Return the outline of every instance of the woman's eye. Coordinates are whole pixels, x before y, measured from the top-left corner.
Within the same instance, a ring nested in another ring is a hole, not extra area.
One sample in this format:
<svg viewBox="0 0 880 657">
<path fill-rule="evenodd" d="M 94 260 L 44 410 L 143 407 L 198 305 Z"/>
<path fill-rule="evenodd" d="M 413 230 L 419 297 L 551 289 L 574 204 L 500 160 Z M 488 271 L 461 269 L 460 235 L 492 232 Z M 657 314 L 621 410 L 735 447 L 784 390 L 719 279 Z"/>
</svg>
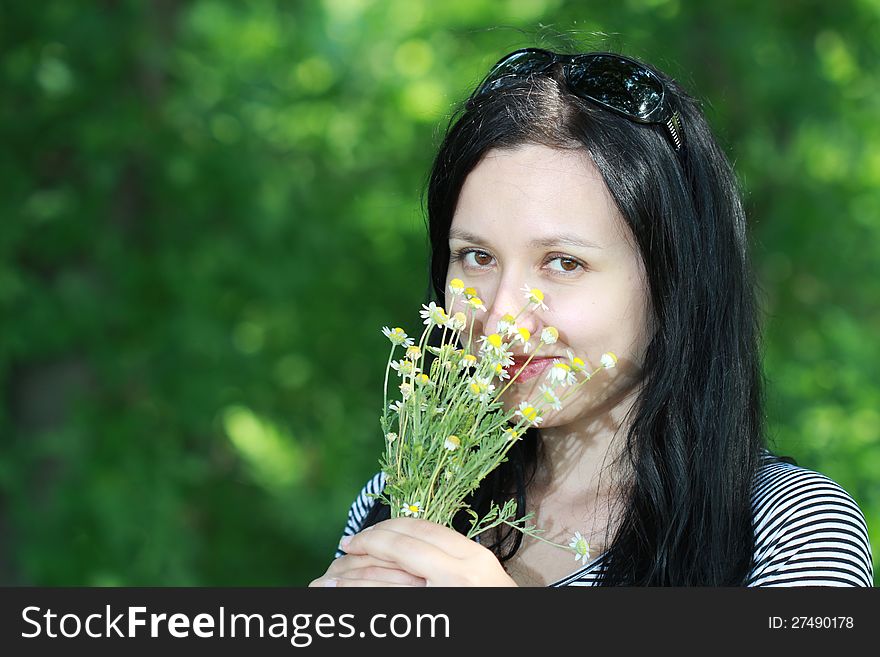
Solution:
<svg viewBox="0 0 880 657">
<path fill-rule="evenodd" d="M 478 251 L 472 251 L 467 254 L 473 256 L 473 262 L 479 266 L 488 266 L 492 260 L 492 256 L 484 252 Z"/>
<path fill-rule="evenodd" d="M 474 267 L 478 268 L 485 267 L 491 264 L 493 257 L 489 254 L 485 252 L 473 249 L 466 249 L 457 251 L 453 253 L 451 258 L 452 262 L 463 261 L 464 267 Z"/>
<path fill-rule="evenodd" d="M 558 256 L 553 258 L 550 262 L 559 262 L 559 269 L 551 268 L 555 271 L 559 271 L 567 273 L 572 273 L 582 266 L 578 261 L 572 258 L 562 256 Z"/>
</svg>

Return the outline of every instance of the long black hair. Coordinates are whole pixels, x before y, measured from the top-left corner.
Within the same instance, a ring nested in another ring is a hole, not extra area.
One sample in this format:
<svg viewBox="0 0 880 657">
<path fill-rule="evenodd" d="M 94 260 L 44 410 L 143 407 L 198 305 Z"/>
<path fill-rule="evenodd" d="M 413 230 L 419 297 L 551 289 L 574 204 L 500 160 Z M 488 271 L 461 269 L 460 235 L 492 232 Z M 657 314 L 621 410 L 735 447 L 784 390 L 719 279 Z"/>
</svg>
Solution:
<svg viewBox="0 0 880 657">
<path fill-rule="evenodd" d="M 752 483 L 765 447 L 758 316 L 753 276 L 748 254 L 746 223 L 737 182 L 729 161 L 717 143 L 697 101 L 668 76 L 650 66 L 665 83 L 670 104 L 680 115 L 685 144 L 679 153 L 672 148 L 661 125 L 640 125 L 581 99 L 568 91 L 558 67 L 468 100 L 454 114 L 433 165 L 428 185 L 427 206 L 431 251 L 430 272 L 433 300 L 443 303 L 449 258 L 448 234 L 464 180 L 488 151 L 530 144 L 586 151 L 599 171 L 635 239 L 646 269 L 653 335 L 645 356 L 642 381 L 616 470 L 628 473 L 623 500 L 605 556 L 601 583 L 608 585 L 689 586 L 741 586 L 753 563 L 754 539 L 750 501 Z M 525 512 L 527 488 L 541 461 L 540 429 L 532 428 L 470 500 L 479 513 L 492 502 L 516 498 L 520 516 Z M 499 531 L 491 548 L 503 563 L 520 547 L 521 534 Z M 388 515 L 376 508 L 367 525 Z"/>
</svg>

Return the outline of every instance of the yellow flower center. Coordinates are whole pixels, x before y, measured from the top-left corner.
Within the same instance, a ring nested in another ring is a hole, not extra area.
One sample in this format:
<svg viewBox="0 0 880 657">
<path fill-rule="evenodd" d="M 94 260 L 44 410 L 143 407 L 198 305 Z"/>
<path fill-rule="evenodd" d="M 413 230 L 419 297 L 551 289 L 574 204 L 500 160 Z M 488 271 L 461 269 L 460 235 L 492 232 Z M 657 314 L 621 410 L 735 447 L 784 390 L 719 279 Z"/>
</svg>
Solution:
<svg viewBox="0 0 880 657">
<path fill-rule="evenodd" d="M 502 344 L 502 339 L 500 335 L 496 333 L 494 333 L 488 336 L 487 340 L 490 345 L 495 348 L 500 348 Z"/>
<path fill-rule="evenodd" d="M 450 288 L 457 292 L 461 292 L 465 288 L 464 284 L 462 280 L 457 278 L 455 278 L 450 281 Z"/>
<path fill-rule="evenodd" d="M 413 504 L 409 505 L 408 506 L 409 511 L 413 513 L 417 513 L 419 511 L 419 507 L 416 505 L 411 505 Z"/>
<path fill-rule="evenodd" d="M 529 421 L 533 421 L 537 417 L 537 413 L 533 406 L 526 406 L 522 411 L 523 416 L 527 418 Z"/>
<path fill-rule="evenodd" d="M 541 303 L 544 299 L 544 295 L 542 291 L 536 288 L 533 288 L 529 291 L 532 298 Z"/>
<path fill-rule="evenodd" d="M 567 364 L 562 362 L 558 362 L 553 366 L 557 368 L 564 371 L 569 372 L 571 371 L 571 367 Z"/>
<path fill-rule="evenodd" d="M 527 329 L 523 328 L 518 328 L 518 332 L 524 342 L 528 342 L 531 338 L 531 334 Z"/>
<path fill-rule="evenodd" d="M 465 294 L 469 297 L 474 297 L 478 294 L 477 293 L 476 289 L 472 287 L 469 287 L 464 290 Z"/>
</svg>

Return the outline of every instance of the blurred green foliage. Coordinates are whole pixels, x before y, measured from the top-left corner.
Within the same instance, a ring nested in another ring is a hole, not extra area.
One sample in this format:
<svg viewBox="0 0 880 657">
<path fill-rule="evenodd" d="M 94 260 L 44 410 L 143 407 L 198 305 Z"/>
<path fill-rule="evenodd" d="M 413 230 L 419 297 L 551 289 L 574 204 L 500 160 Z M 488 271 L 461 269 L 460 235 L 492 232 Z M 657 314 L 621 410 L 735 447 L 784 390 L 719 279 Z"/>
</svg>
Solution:
<svg viewBox="0 0 880 657">
<path fill-rule="evenodd" d="M 880 353 L 875 344 L 880 328 L 880 193 L 880 4 L 877 0 L 773 2 L 486 0 L 100 2 L 90 4 L 5 2 L 0 14 L 1 151 L 0 156 L 0 385 L 0 581 L 17 585 L 301 585 L 323 572 L 334 550 L 349 502 L 376 468 L 385 342 L 378 329 L 385 324 L 413 325 L 427 286 L 426 240 L 421 197 L 431 158 L 453 107 L 502 53 L 523 45 L 568 43 L 627 52 L 665 68 L 701 99 L 744 184 L 764 305 L 771 436 L 783 452 L 839 481 L 859 502 L 867 515 L 873 544 L 880 546 Z"/>
</svg>

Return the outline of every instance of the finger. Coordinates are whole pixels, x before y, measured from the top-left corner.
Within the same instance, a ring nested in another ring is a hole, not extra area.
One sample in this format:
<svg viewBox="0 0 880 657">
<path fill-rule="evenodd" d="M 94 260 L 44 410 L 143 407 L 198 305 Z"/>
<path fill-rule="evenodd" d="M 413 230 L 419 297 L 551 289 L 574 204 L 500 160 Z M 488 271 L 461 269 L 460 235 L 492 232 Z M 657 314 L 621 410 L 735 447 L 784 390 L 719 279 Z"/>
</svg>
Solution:
<svg viewBox="0 0 880 657">
<path fill-rule="evenodd" d="M 434 522 L 415 518 L 400 517 L 380 522 L 370 528 L 379 528 L 390 531 L 394 531 L 426 542 L 452 556 L 459 558 L 465 558 L 481 548 L 478 544 L 454 530 Z"/>
<path fill-rule="evenodd" d="M 347 554 L 334 560 L 327 569 L 325 576 L 332 576 L 343 575 L 348 571 L 359 568 L 366 568 L 371 566 L 375 566 L 394 569 L 398 568 L 397 564 L 393 562 L 380 559 L 370 555 L 361 555 Z"/>
<path fill-rule="evenodd" d="M 310 588 L 323 587 L 327 587 L 336 586 L 336 579 L 322 576 L 311 581 L 308 586 Z"/>
<path fill-rule="evenodd" d="M 392 583 L 377 581 L 366 579 L 361 579 L 339 578 L 336 584 L 337 587 L 412 587 L 413 585 L 408 584 Z"/>
<path fill-rule="evenodd" d="M 354 569 L 347 572 L 337 577 L 337 579 L 352 579 L 369 580 L 413 586 L 426 586 L 427 582 L 424 578 L 413 575 L 405 571 L 395 568 L 390 568 L 371 566 L 370 567 Z"/>
<path fill-rule="evenodd" d="M 351 577 L 346 577 L 330 578 L 323 577 L 313 580 L 309 585 L 310 588 L 335 587 L 409 587 L 426 586 L 426 584 L 411 584 L 380 581 L 369 579 L 362 579 Z"/>
<path fill-rule="evenodd" d="M 371 531 L 363 532 L 352 537 L 345 547 L 346 551 L 352 554 L 367 554 L 388 561 L 392 561 L 401 569 L 427 580 L 430 573 L 442 569 L 454 570 L 459 559 L 426 541 L 403 533 L 382 528 L 381 523 L 373 526 Z"/>
</svg>

